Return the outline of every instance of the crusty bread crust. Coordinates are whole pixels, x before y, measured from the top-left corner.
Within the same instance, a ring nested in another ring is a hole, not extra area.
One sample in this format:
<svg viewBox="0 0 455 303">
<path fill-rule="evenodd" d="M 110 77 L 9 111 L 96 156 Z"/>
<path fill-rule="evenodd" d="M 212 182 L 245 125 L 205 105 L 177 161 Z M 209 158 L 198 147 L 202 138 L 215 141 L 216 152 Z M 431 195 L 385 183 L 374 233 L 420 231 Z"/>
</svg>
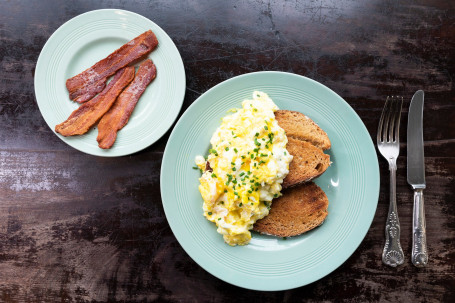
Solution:
<svg viewBox="0 0 455 303">
<path fill-rule="evenodd" d="M 299 235 L 321 225 L 324 221 L 328 214 L 328 199 L 323 190 L 313 182 L 309 182 L 291 188 L 283 192 L 283 196 L 273 201 L 269 215 L 262 219 L 257 221 L 254 225 L 253 230 L 265 234 L 281 237 L 289 237 Z"/>
<path fill-rule="evenodd" d="M 326 171 L 330 164 L 330 156 L 326 154 L 319 148 L 308 142 L 288 137 L 287 151 L 294 157 L 289 166 L 289 173 L 283 181 L 282 188 L 288 188 L 303 183 L 307 182 L 319 176 Z"/>
<path fill-rule="evenodd" d="M 275 117 L 278 123 L 285 131 L 288 138 L 295 138 L 304 141 L 306 141 L 323 150 L 330 149 L 331 143 L 325 131 L 324 131 L 312 120 L 310 118 L 299 112 L 286 110 L 277 110 L 275 113 Z"/>
</svg>

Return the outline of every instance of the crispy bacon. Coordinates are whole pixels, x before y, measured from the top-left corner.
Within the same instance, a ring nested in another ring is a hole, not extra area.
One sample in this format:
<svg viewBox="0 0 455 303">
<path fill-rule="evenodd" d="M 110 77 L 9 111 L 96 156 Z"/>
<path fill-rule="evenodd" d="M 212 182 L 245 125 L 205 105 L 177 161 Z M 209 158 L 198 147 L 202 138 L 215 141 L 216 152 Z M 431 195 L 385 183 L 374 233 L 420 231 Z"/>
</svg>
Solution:
<svg viewBox="0 0 455 303">
<path fill-rule="evenodd" d="M 93 98 L 95 95 L 103 90 L 106 84 L 107 78 L 111 76 L 120 69 L 138 60 L 151 52 L 151 51 L 159 44 L 155 35 L 150 29 L 124 45 L 112 53 L 107 57 L 81 73 L 71 78 L 66 81 L 66 86 L 69 92 L 69 98 L 77 102 L 83 103 Z"/>
<path fill-rule="evenodd" d="M 118 71 L 103 91 L 96 97 L 80 106 L 79 108 L 72 112 L 68 119 L 60 124 L 56 125 L 55 130 L 57 132 L 64 136 L 80 135 L 86 133 L 110 108 L 123 89 L 133 80 L 135 71 L 134 67 L 127 67 Z"/>
<path fill-rule="evenodd" d="M 107 149 L 111 148 L 115 141 L 117 136 L 117 132 L 123 128 L 127 123 L 139 99 L 148 85 L 156 76 L 156 68 L 152 61 L 153 60 L 145 60 L 140 66 L 134 79 L 131 83 L 120 95 L 117 100 L 107 113 L 102 117 L 98 125 L 98 134 L 97 139 L 100 148 Z"/>
</svg>

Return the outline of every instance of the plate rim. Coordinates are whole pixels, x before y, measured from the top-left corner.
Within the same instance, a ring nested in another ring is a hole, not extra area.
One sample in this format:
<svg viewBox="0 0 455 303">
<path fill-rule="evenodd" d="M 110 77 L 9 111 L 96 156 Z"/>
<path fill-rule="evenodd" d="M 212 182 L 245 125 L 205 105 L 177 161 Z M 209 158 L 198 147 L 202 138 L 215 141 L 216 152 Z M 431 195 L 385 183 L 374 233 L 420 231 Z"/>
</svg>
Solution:
<svg viewBox="0 0 455 303">
<path fill-rule="evenodd" d="M 277 291 L 293 289 L 313 283 L 328 275 L 334 271 L 347 261 L 351 255 L 355 252 L 363 241 L 369 230 L 373 222 L 379 201 L 380 185 L 379 163 L 375 147 L 371 137 L 365 125 L 359 116 L 351 106 L 339 95 L 328 87 L 321 83 L 310 78 L 294 73 L 279 71 L 256 71 L 239 75 L 225 80 L 212 87 L 199 96 L 185 111 L 180 117 L 173 129 L 167 142 L 163 155 L 160 177 L 160 190 L 163 208 L 165 212 L 166 218 L 173 233 L 180 245 L 189 256 L 203 269 L 221 280 L 236 286 L 251 290 L 268 291 Z M 235 81 L 244 77 L 253 77 L 262 74 L 267 74 L 282 75 L 299 78 L 310 82 L 335 95 L 344 102 L 345 107 L 360 124 L 362 131 L 369 139 L 367 145 L 370 150 L 370 157 L 375 160 L 371 166 L 375 173 L 374 178 L 376 181 L 375 192 L 368 192 L 368 198 L 374 198 L 374 206 L 369 211 L 371 216 L 364 221 L 365 229 L 356 233 L 358 234 L 356 243 L 352 246 L 352 251 L 344 254 L 342 260 L 336 265 L 325 271 L 313 274 L 314 279 L 307 283 L 287 283 L 291 285 L 285 287 L 279 286 L 257 287 L 250 285 L 246 286 L 229 279 L 218 274 L 215 269 L 204 266 L 194 251 L 189 251 L 190 247 L 183 246 L 176 233 L 176 227 L 171 224 L 169 206 L 166 206 L 165 199 L 163 194 L 165 181 L 165 171 L 164 167 L 168 161 L 169 155 L 170 144 L 181 124 L 192 108 L 196 106 L 200 99 L 206 94 L 224 85 L 228 85 L 229 81 Z"/>
<path fill-rule="evenodd" d="M 55 135 L 66 144 L 83 153 L 95 156 L 109 158 L 125 156 L 133 154 L 143 150 L 155 143 L 167 133 L 173 125 L 178 117 L 183 105 L 186 92 L 186 72 L 180 52 L 171 37 L 157 24 L 148 18 L 140 14 L 128 10 L 113 8 L 107 8 L 103 9 L 96 9 L 79 14 L 66 21 L 57 28 L 50 36 L 42 48 L 38 57 L 36 64 L 34 76 L 34 87 L 35 99 L 42 117 L 48 126 Z M 176 91 L 177 98 L 175 98 L 179 103 L 168 120 L 163 120 L 165 126 L 161 130 L 152 140 L 145 141 L 145 143 L 134 148 L 127 149 L 122 152 L 116 151 L 113 148 L 106 151 L 102 149 L 92 151 L 84 149 L 84 143 L 80 144 L 72 142 L 65 137 L 55 132 L 54 125 L 51 125 L 43 113 L 43 101 L 39 101 L 39 97 L 41 93 L 39 86 L 39 80 L 40 71 L 45 68 L 42 66 L 47 52 L 51 50 L 50 46 L 54 39 L 58 35 L 74 22 L 80 21 L 78 19 L 82 20 L 89 15 L 93 15 L 109 13 L 115 14 L 117 12 L 127 14 L 134 18 L 139 18 L 150 23 L 166 36 L 170 45 L 178 56 L 173 58 L 176 64 L 181 82 L 181 88 L 177 84 Z"/>
</svg>

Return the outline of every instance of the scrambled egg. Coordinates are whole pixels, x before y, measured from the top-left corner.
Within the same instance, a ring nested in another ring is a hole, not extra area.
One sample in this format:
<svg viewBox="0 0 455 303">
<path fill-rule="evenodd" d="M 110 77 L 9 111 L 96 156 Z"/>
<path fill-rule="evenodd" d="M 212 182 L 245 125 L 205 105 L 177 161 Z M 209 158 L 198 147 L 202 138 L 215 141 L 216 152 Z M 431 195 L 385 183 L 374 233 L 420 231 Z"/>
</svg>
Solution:
<svg viewBox="0 0 455 303">
<path fill-rule="evenodd" d="M 278 108 L 268 95 L 262 92 L 254 91 L 252 100 L 243 101 L 241 109 L 235 109 L 234 113 L 223 118 L 221 126 L 214 133 L 210 141 L 212 147 L 209 151 L 207 160 L 201 156 L 196 157 L 196 164 L 203 173 L 199 180 L 199 189 L 204 201 L 203 208 L 205 218 L 217 224 L 217 232 L 222 234 L 226 243 L 233 246 L 248 244 L 251 238 L 250 230 L 256 221 L 268 215 L 272 200 L 281 195 L 281 184 L 289 171 L 289 167 L 292 157 L 286 150 L 287 138 L 285 132 L 277 123 L 274 113 Z"/>
</svg>

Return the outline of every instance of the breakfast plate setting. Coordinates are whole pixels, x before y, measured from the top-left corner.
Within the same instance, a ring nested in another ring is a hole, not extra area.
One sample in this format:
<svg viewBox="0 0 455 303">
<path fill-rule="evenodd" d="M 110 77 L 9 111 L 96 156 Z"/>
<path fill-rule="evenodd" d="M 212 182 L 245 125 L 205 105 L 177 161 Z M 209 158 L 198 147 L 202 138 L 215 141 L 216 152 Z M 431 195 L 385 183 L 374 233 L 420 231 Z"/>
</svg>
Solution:
<svg viewBox="0 0 455 303">
<path fill-rule="evenodd" d="M 167 219 L 175 236 L 185 250 L 201 267 L 222 280 L 244 288 L 269 291 L 290 289 L 309 284 L 325 276 L 337 268 L 356 250 L 368 231 L 375 213 L 379 194 L 379 172 L 377 156 L 369 134 L 359 117 L 343 99 L 324 85 L 305 77 L 291 73 L 266 71 L 241 75 L 222 82 L 201 95 L 184 113 L 172 131 L 163 156 L 160 181 L 162 201 Z M 325 192 L 328 199 L 328 215 L 322 225 L 301 235 L 283 238 L 253 232 L 249 244 L 234 246 L 226 244 L 215 225 L 204 217 L 203 200 L 198 189 L 201 172 L 194 169 L 195 157 L 208 154 L 211 148 L 210 139 L 224 117 L 235 108 L 241 108 L 242 101 L 251 98 L 253 91 L 261 91 L 268 95 L 280 110 L 289 110 L 303 113 L 310 118 L 326 132 L 331 142 L 331 148 L 326 151 L 330 158 L 331 164 L 321 176 L 313 181 Z"/>
<path fill-rule="evenodd" d="M 47 1 L 1 1 L 0 90 L 1 137 L 0 202 L 0 302 L 144 302 L 455 302 L 455 164 L 454 17 L 455 6 L 442 1 L 310 1 L 234 1 L 212 0 L 174 1 Z"/>
</svg>

